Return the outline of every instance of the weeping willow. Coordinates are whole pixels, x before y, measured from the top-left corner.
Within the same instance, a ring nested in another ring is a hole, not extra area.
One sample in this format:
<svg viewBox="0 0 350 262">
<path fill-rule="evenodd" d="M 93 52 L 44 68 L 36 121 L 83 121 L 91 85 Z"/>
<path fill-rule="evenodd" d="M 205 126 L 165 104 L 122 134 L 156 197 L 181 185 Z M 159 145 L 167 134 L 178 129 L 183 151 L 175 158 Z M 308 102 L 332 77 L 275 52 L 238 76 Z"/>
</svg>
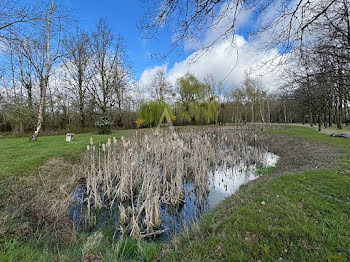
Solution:
<svg viewBox="0 0 350 262">
<path fill-rule="evenodd" d="M 175 119 L 172 108 L 166 103 L 162 100 L 157 100 L 153 101 L 150 101 L 141 105 L 140 109 L 138 113 L 139 118 L 144 120 L 144 125 L 149 126 L 156 126 L 158 123 L 165 109 L 166 110 L 167 110 L 169 114 L 172 119 Z"/>
</svg>

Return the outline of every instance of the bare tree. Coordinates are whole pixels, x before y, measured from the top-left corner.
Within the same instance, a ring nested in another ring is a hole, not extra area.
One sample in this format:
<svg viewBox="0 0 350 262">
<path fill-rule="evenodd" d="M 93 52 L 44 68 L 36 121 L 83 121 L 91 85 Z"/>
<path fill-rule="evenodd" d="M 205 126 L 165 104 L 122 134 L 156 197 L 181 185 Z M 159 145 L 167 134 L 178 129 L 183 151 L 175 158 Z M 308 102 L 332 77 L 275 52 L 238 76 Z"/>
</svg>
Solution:
<svg viewBox="0 0 350 262">
<path fill-rule="evenodd" d="M 91 51 L 94 55 L 91 61 L 92 65 L 91 67 L 92 71 L 91 83 L 89 85 L 89 90 L 94 99 L 96 104 L 100 110 L 103 117 L 107 117 L 107 111 L 117 104 L 117 106 L 121 112 L 122 101 L 125 89 L 129 79 L 130 73 L 129 67 L 127 64 L 127 59 L 123 44 L 123 39 L 119 36 L 115 42 L 114 35 L 104 19 L 101 19 L 97 26 L 97 31 L 92 34 L 91 45 Z"/>
<path fill-rule="evenodd" d="M 188 41 L 193 41 L 202 52 L 196 52 L 199 55 L 208 50 L 216 43 L 221 40 L 228 40 L 234 42 L 234 36 L 237 30 L 237 19 L 240 13 L 244 11 L 249 11 L 255 14 L 257 26 L 252 29 L 251 34 L 256 36 L 260 36 L 265 32 L 269 32 L 269 37 L 266 44 L 270 47 L 278 47 L 282 50 L 281 53 L 287 53 L 301 45 L 305 38 L 304 34 L 310 32 L 310 28 L 329 10 L 336 7 L 336 3 L 344 0 L 337 0 L 314 1 L 302 0 L 293 1 L 285 0 L 253 0 L 249 1 L 243 0 L 206 0 L 202 1 L 190 0 L 173 1 L 171 0 L 145 0 L 147 4 L 145 7 L 146 12 L 144 18 L 140 21 L 139 26 L 144 33 L 144 37 L 148 38 L 155 37 L 163 30 L 167 30 L 171 26 L 174 33 L 171 51 L 182 45 Z M 200 42 L 201 36 L 208 31 L 215 31 L 217 37 L 209 42 Z"/>
<path fill-rule="evenodd" d="M 242 114 L 244 111 L 244 105 L 245 95 L 244 90 L 237 85 L 233 85 L 232 88 L 231 92 L 230 97 L 233 103 L 234 107 L 234 122 L 237 123 L 241 123 L 242 119 Z"/>
<path fill-rule="evenodd" d="M 77 29 L 76 33 L 67 40 L 63 41 L 63 45 L 65 54 L 63 61 L 64 68 L 67 73 L 66 80 L 69 86 L 68 88 L 78 99 L 80 119 L 81 128 L 85 129 L 85 112 L 84 108 L 86 94 L 89 78 L 89 71 L 88 71 L 92 55 L 90 48 L 90 38 L 88 34 L 78 29 Z"/>
<path fill-rule="evenodd" d="M 33 22 L 38 19 L 37 15 L 32 8 L 30 8 L 23 3 L 23 1 L 9 0 L 0 0 L 0 39 L 5 38 L 5 39 L 9 37 L 9 34 L 11 34 L 19 28 L 15 28 L 21 24 L 25 24 L 29 22 Z"/>
<path fill-rule="evenodd" d="M 157 70 L 150 84 L 150 90 L 152 98 L 158 100 L 162 100 L 166 101 L 171 96 L 173 92 L 171 84 L 167 81 L 166 76 L 165 70 L 164 69 L 160 69 L 158 70 Z"/>
<path fill-rule="evenodd" d="M 25 59 L 23 55 L 19 54 L 19 58 L 18 56 L 19 61 L 20 81 L 23 88 L 26 90 L 27 94 L 27 104 L 30 109 L 34 108 L 33 107 L 33 99 L 34 77 L 34 73 L 33 66 Z"/>
<path fill-rule="evenodd" d="M 46 101 L 46 97 L 51 71 L 55 62 L 59 57 L 61 38 L 61 21 L 62 17 L 59 16 L 59 10 L 54 0 L 52 0 L 49 6 L 45 7 L 38 6 L 40 14 L 40 19 L 33 33 L 20 41 L 20 50 L 24 56 L 32 65 L 39 79 L 40 95 L 38 118 L 36 129 L 30 141 L 36 141 L 42 127 L 44 121 Z M 38 34 L 39 38 L 35 39 L 35 34 Z M 53 48 L 52 44 L 55 44 L 55 48 Z"/>
</svg>

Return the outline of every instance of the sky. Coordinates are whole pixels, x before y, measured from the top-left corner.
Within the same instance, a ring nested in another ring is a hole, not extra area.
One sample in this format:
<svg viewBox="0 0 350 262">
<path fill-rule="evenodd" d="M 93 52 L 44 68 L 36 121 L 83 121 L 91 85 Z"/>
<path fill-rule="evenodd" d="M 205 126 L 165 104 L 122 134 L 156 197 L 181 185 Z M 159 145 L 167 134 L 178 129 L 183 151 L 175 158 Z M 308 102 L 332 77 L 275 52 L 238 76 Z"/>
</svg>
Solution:
<svg viewBox="0 0 350 262">
<path fill-rule="evenodd" d="M 119 0 L 65 0 L 67 5 L 72 9 L 75 16 L 79 21 L 79 25 L 84 29 L 88 31 L 94 31 L 97 24 L 100 18 L 106 19 L 114 34 L 121 34 L 126 41 L 126 47 L 129 57 L 133 63 L 134 68 L 135 78 L 139 79 L 144 69 L 155 66 L 161 62 L 150 57 L 152 56 L 150 55 L 158 50 L 168 50 L 172 35 L 171 32 L 166 32 L 162 34 L 160 38 L 156 40 L 142 39 L 140 30 L 137 27 L 137 22 L 143 17 L 144 13 L 140 0 L 129 0 L 125 1 Z M 167 61 L 170 65 L 178 58 L 183 58 L 186 56 L 178 57 L 180 54 L 172 54 Z"/>
<path fill-rule="evenodd" d="M 210 73 L 216 81 L 224 81 L 224 86 L 231 86 L 235 83 L 240 83 L 243 81 L 244 73 L 248 68 L 255 67 L 265 59 L 268 59 L 277 54 L 279 50 L 267 50 L 263 52 L 258 52 L 261 48 L 258 42 L 249 41 L 247 33 L 254 24 L 255 20 L 253 15 L 248 12 L 241 13 L 238 19 L 238 29 L 235 38 L 235 42 L 236 46 L 234 47 L 227 41 L 221 41 L 216 44 L 211 51 L 207 52 L 199 59 L 193 62 L 191 57 L 197 50 L 195 49 L 196 45 L 191 43 L 186 43 L 184 47 L 185 52 L 176 52 L 171 54 L 163 60 L 151 58 L 151 54 L 160 50 L 165 52 L 169 50 L 171 41 L 173 35 L 171 31 L 164 32 L 156 39 L 142 39 L 141 33 L 137 27 L 137 22 L 143 17 L 144 13 L 140 0 L 129 0 L 125 1 L 119 0 L 64 0 L 66 5 L 72 9 L 74 15 L 79 21 L 79 25 L 84 29 L 90 32 L 95 30 L 96 25 L 100 18 L 105 18 L 115 34 L 121 34 L 126 41 L 126 48 L 129 58 L 133 64 L 134 74 L 134 78 L 141 86 L 146 86 L 151 80 L 157 69 L 163 68 L 167 73 L 167 77 L 171 84 L 175 85 L 177 78 L 182 76 L 187 73 L 192 73 L 202 80 Z M 267 90 L 275 90 L 276 79 L 280 78 L 279 74 L 268 72 L 259 72 L 263 74 L 262 81 L 265 85 Z M 210 42 L 220 31 L 213 31 L 204 33 L 204 38 L 200 40 L 203 43 Z"/>
</svg>

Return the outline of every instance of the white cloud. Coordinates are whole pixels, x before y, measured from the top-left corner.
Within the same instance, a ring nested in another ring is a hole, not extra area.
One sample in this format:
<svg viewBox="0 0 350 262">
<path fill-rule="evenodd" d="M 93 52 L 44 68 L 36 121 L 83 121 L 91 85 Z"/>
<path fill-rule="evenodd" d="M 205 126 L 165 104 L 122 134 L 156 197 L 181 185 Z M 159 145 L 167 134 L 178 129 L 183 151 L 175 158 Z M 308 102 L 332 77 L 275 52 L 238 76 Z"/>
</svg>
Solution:
<svg viewBox="0 0 350 262">
<path fill-rule="evenodd" d="M 150 68 L 145 69 L 141 75 L 139 82 L 138 80 L 138 85 L 143 88 L 147 88 L 148 84 L 149 85 L 157 71 L 161 69 L 163 69 L 166 73 L 168 65 L 167 63 L 162 65 L 152 67 Z"/>
<path fill-rule="evenodd" d="M 261 64 L 265 61 L 270 60 L 278 54 L 278 50 L 267 50 L 263 52 L 260 51 L 260 46 L 255 42 L 250 42 L 244 39 L 242 36 L 236 35 L 235 38 L 235 46 L 232 46 L 229 40 L 219 42 L 197 59 L 193 60 L 193 58 L 197 53 L 195 52 L 182 61 L 177 62 L 170 68 L 168 68 L 168 64 L 161 65 L 146 69 L 142 74 L 139 83 L 142 85 L 146 86 L 151 80 L 156 71 L 161 68 L 167 70 L 168 81 L 175 86 L 177 79 L 188 73 L 192 73 L 202 81 L 210 73 L 216 81 L 219 82 L 224 80 L 224 86 L 230 86 L 234 83 L 242 83 L 244 76 L 244 72 L 247 70 L 254 73 L 255 76 L 260 76 L 267 89 L 271 91 L 275 88 L 277 82 L 280 78 L 280 74 L 277 72 L 270 72 L 267 67 L 261 67 Z"/>
<path fill-rule="evenodd" d="M 279 66 L 280 70 L 277 71 L 276 63 L 281 60 L 274 59 L 280 55 L 276 49 L 267 49 L 263 42 L 258 40 L 247 40 L 242 36 L 237 34 L 233 35 L 231 34 L 223 35 L 232 24 L 234 17 L 235 6 L 231 6 L 223 5 L 219 13 L 222 20 L 213 22 L 214 26 L 204 33 L 203 39 L 194 39 L 184 41 L 184 49 L 188 51 L 193 50 L 194 52 L 184 60 L 176 62 L 171 68 L 166 64 L 147 69 L 143 72 L 139 82 L 141 86 L 149 83 L 156 71 L 160 68 L 166 69 L 168 80 L 174 87 L 177 79 L 183 76 L 187 73 L 191 73 L 203 81 L 210 73 L 217 82 L 223 81 L 224 86 L 229 87 L 233 84 L 242 83 L 244 78 L 244 72 L 247 70 L 255 76 L 259 76 L 268 91 L 275 91 L 281 80 L 282 69 L 286 66 Z M 252 21 L 252 11 L 242 9 L 237 17 L 236 24 L 236 30 L 258 21 Z M 203 52 L 197 48 L 210 46 L 214 42 L 215 42 L 208 51 Z M 275 10 L 271 9 L 268 13 L 269 16 Z M 270 60 L 269 66 L 262 65 Z M 280 59 L 285 58 L 281 55 Z"/>
</svg>

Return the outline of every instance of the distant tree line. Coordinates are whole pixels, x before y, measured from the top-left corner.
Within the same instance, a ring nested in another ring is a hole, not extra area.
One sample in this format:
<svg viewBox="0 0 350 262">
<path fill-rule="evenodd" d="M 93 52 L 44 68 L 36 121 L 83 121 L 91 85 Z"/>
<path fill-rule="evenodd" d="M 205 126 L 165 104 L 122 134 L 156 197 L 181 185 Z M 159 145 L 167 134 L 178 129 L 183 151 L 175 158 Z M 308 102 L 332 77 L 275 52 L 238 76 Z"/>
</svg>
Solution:
<svg viewBox="0 0 350 262">
<path fill-rule="evenodd" d="M 159 94 L 149 101 L 142 102 L 138 115 L 138 120 L 139 126 L 157 126 L 165 108 L 173 120 L 173 124 L 180 125 L 215 124 L 260 122 L 265 123 L 286 123 L 292 119 L 287 107 L 288 102 L 286 97 L 275 94 L 269 94 L 266 89 L 262 81 L 246 73 L 243 82 L 234 84 L 231 88 L 223 88 L 222 84 L 214 81 L 212 76 L 210 75 L 201 81 L 192 74 L 188 74 L 178 79 L 174 91 L 170 91 L 175 96 L 170 103 L 166 103 L 170 99 L 165 99 Z M 170 85 L 169 83 L 160 83 L 154 85 L 158 72 L 152 82 L 152 87 Z M 157 90 L 152 91 L 157 92 Z"/>
<path fill-rule="evenodd" d="M 327 127 L 335 125 L 339 128 L 350 122 L 349 110 L 350 98 L 350 25 L 349 8 L 346 0 L 322 1 L 317 5 L 301 0 L 297 6 L 292 6 L 286 0 L 281 13 L 274 18 L 274 22 L 260 28 L 255 34 L 275 32 L 269 46 L 281 49 L 280 55 L 286 59 L 287 68 L 281 89 L 271 94 L 260 79 L 246 72 L 242 83 L 225 84 L 214 81 L 212 75 L 200 80 L 195 75 L 187 74 L 177 79 L 175 86 L 168 83 L 165 70 L 158 70 L 148 85 L 148 97 L 139 94 L 146 91 L 139 86 L 133 77 L 133 66 L 126 53 L 123 36 L 113 34 L 106 21 L 101 19 L 92 33 L 84 32 L 72 18 L 68 10 L 54 0 L 39 1 L 33 6 L 27 6 L 25 1 L 0 0 L 0 49 L 0 131 L 10 131 L 17 135 L 32 132 L 31 141 L 35 141 L 42 130 L 49 131 L 65 130 L 76 132 L 98 127 L 103 132 L 108 132 L 110 128 L 129 128 L 155 126 L 166 108 L 174 124 L 181 125 L 265 122 L 287 123 L 298 122 Z M 182 5 L 176 2 L 161 7 L 179 14 L 179 30 L 183 30 L 174 46 L 180 43 L 188 32 L 202 32 L 215 14 L 232 20 L 222 10 L 251 9 L 260 12 L 260 8 L 268 8 L 273 1 L 256 1 L 256 5 L 244 2 L 236 5 L 234 1 L 229 1 L 227 6 L 223 1 L 216 2 L 204 1 L 198 5 L 192 5 L 188 18 L 181 21 Z M 158 11 L 149 13 L 142 27 L 147 33 L 163 27 L 170 16 L 157 18 Z M 197 21 L 198 27 L 185 27 L 190 21 Z M 234 32 L 234 26 L 227 32 Z"/>
<path fill-rule="evenodd" d="M 327 0 L 319 1 L 299 0 L 295 1 L 281 0 L 262 1 L 258 0 L 250 1 L 230 0 L 226 1 L 220 0 L 216 1 L 206 0 L 198 2 L 194 0 L 170 1 L 145 0 L 155 8 L 148 8 L 143 20 L 139 23 L 146 37 L 157 36 L 168 27 L 164 25 L 172 25 L 175 31 L 170 52 L 178 47 L 182 48 L 187 43 L 192 40 L 198 46 L 199 50 L 193 58 L 199 57 L 219 41 L 233 40 L 238 28 L 237 22 L 240 14 L 244 12 L 254 14 L 255 25 L 249 29 L 250 39 L 259 41 L 262 46 L 268 50 L 275 49 L 278 53 L 275 58 L 265 61 L 265 65 L 277 67 L 288 65 L 284 83 L 274 102 L 269 103 L 271 120 L 288 123 L 293 122 L 307 122 L 311 125 L 318 124 L 318 129 L 335 125 L 340 129 L 350 122 L 349 109 L 349 83 L 350 33 L 349 0 Z M 209 41 L 197 41 L 204 34 L 209 30 L 217 33 L 216 37 Z M 251 119 L 255 119 L 257 115 L 251 109 Z M 239 98 L 239 89 L 237 93 Z"/>
<path fill-rule="evenodd" d="M 319 19 L 309 28 L 313 33 L 309 39 L 305 40 L 305 44 L 296 50 L 293 54 L 291 65 L 287 71 L 283 91 L 291 102 L 290 109 L 293 113 L 295 119 L 303 123 L 307 122 L 311 125 L 317 124 L 320 131 L 322 127 L 328 128 L 335 124 L 340 130 L 344 124 L 348 125 L 350 122 L 350 112 L 349 108 L 350 104 L 350 13 L 348 1 L 334 1 L 334 8 L 329 8 L 323 12 Z"/>
<path fill-rule="evenodd" d="M 106 21 L 101 19 L 93 32 L 89 33 L 79 28 L 66 9 L 54 0 L 38 2 L 36 6 L 30 7 L 19 1 L 1 0 L 2 14 L 7 18 L 1 21 L 0 32 L 1 49 L 0 102 L 0 131 L 13 131 L 17 135 L 33 132 L 30 140 L 35 141 L 42 130 L 49 132 L 63 130 L 76 132 L 98 127 L 103 132 L 108 132 L 109 128 L 130 128 L 146 126 L 156 126 L 166 107 L 174 124 L 181 125 L 232 123 L 282 121 L 279 101 L 276 97 L 268 96 L 261 83 L 247 74 L 244 83 L 237 84 L 224 93 L 222 84 L 214 82 L 212 75 L 201 81 L 191 74 L 184 75 L 178 79 L 176 85 L 172 86 L 168 81 L 165 70 L 158 70 L 148 85 L 148 100 L 138 94 L 143 91 L 133 78 L 133 68 L 125 50 L 125 43 L 122 36 L 113 34 Z"/>
<path fill-rule="evenodd" d="M 21 2 L 2 0 L 0 4 L 4 9 L 0 10 L 7 15 L 0 27 L 1 54 L 0 79 L 0 130 L 5 131 L 10 130 L 17 134 L 22 134 L 28 132 L 34 132 L 30 140 L 35 141 L 42 129 L 47 130 L 65 129 L 70 130 L 81 130 L 101 124 L 113 125 L 117 127 L 132 127 L 135 116 L 134 102 L 130 92 L 133 86 L 132 75 L 132 66 L 126 54 L 123 37 L 114 35 L 104 19 L 100 19 L 94 32 L 90 33 L 84 32 L 71 18 L 65 8 L 53 0 L 39 2 L 30 9 Z"/>
</svg>

